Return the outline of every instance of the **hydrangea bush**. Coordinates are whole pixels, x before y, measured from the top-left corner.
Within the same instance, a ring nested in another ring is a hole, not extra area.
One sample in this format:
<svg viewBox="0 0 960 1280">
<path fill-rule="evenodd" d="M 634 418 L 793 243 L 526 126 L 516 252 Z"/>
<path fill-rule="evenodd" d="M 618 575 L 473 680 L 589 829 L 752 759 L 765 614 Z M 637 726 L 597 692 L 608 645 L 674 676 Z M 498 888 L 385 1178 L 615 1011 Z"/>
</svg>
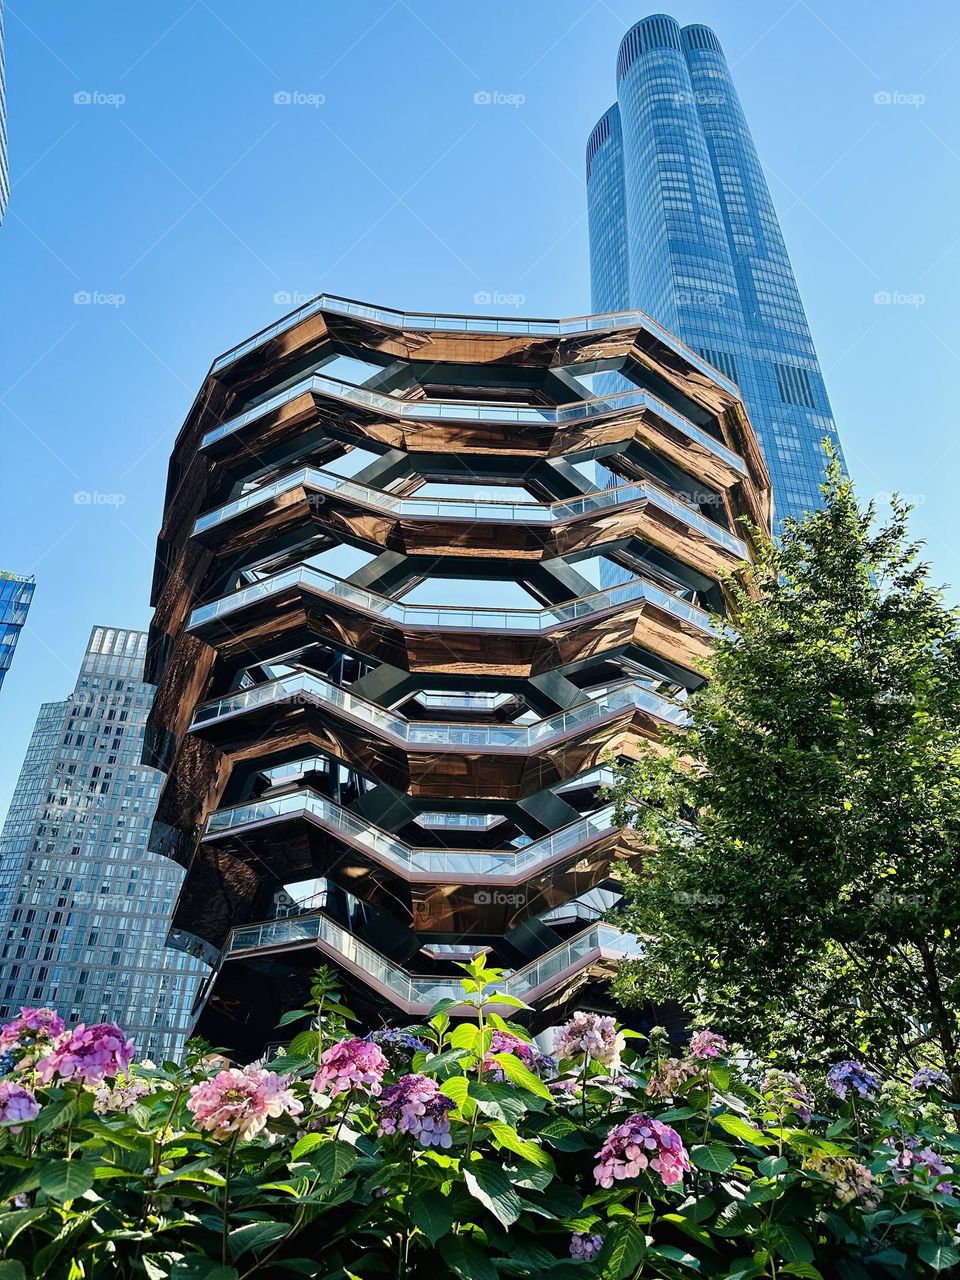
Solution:
<svg viewBox="0 0 960 1280">
<path fill-rule="evenodd" d="M 316 1008 L 288 1014 L 283 1023 L 311 1019 L 285 1052 L 264 1063 L 232 1064 L 206 1046 L 192 1046 L 185 1065 L 140 1063 L 121 1029 L 111 1024 L 66 1028 L 52 1010 L 25 1010 L 0 1033 L 0 1279 L 278 1280 L 282 1277 L 497 1279 L 511 1277 L 750 1280 L 754 1277 L 877 1278 L 948 1273 L 960 1265 L 960 1198 L 952 1181 L 960 1153 L 955 1111 L 936 1072 L 918 1073 L 911 1088 L 887 1083 L 865 1064 L 843 1059 L 816 1079 L 749 1061 L 709 1029 L 699 1029 L 683 1050 L 655 1031 L 646 1039 L 593 1012 L 576 1012 L 548 1043 L 537 1044 L 505 1014 L 521 1006 L 496 990 L 501 974 L 478 963 L 467 967 L 462 1002 L 443 1001 L 424 1025 L 363 1036 L 347 1031 L 349 1016 L 324 975 Z"/>
</svg>

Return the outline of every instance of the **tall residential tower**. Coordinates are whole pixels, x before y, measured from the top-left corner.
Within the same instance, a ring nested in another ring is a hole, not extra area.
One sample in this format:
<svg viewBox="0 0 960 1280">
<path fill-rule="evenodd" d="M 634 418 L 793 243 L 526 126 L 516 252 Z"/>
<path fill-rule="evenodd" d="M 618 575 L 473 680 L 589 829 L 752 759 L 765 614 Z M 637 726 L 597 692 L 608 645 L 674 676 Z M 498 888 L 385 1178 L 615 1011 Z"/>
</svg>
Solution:
<svg viewBox="0 0 960 1280">
<path fill-rule="evenodd" d="M 34 577 L 22 577 L 0 570 L 0 687 L 12 663 L 16 647 L 26 620 L 35 589 Z"/>
<path fill-rule="evenodd" d="M 774 207 L 723 51 L 714 32 L 701 24 L 682 28 L 671 17 L 655 15 L 638 22 L 625 36 L 616 61 L 617 101 L 599 120 L 587 142 L 586 157 L 593 310 L 641 309 L 670 330 L 738 385 L 764 451 L 773 483 L 775 521 L 818 507 L 825 460 L 821 440 L 828 436 L 839 447 L 827 392 Z"/>
<path fill-rule="evenodd" d="M 509 972 L 506 989 L 534 1005 L 532 1020 L 554 1020 L 570 1000 L 604 1002 L 603 981 L 633 942 L 598 918 L 616 897 L 621 856 L 639 854 L 636 832 L 620 832 L 602 792 L 608 759 L 634 756 L 641 741 L 684 727 L 686 694 L 701 683 L 725 580 L 752 552 L 734 527 L 741 513 L 766 526 L 770 496 L 765 466 L 735 387 L 644 315 L 593 316 L 562 320 L 411 314 L 323 295 L 215 361 L 174 448 L 158 552 L 148 676 L 158 684 L 144 758 L 166 772 L 152 844 L 188 869 L 173 919 L 173 938 L 214 966 L 198 1005 L 200 1033 L 249 1057 L 275 1036 L 280 1013 L 303 1002 L 309 973 L 321 960 L 337 966 L 362 1017 L 386 1021 L 424 1015 L 438 998 L 460 994 L 456 962 L 484 949 Z M 593 373 L 616 374 L 630 389 L 617 399 L 593 393 Z M 617 590 L 597 590 L 599 570 L 609 557 L 628 578 Z M 625 483 L 597 490 L 592 476 L 598 458 Z"/>
<path fill-rule="evenodd" d="M 24 1005 L 51 1005 L 72 1022 L 118 1021 L 134 1039 L 139 1050 L 161 1059 L 180 1049 L 189 1023 L 189 1012 L 203 967 L 199 962 L 165 946 L 169 918 L 182 875 L 171 863 L 146 851 L 147 838 L 161 779 L 141 762 L 144 728 L 155 690 L 142 679 L 147 636 L 141 632 L 94 627 L 73 693 L 66 700 L 42 705 L 0 838 L 0 1023 Z"/>
</svg>

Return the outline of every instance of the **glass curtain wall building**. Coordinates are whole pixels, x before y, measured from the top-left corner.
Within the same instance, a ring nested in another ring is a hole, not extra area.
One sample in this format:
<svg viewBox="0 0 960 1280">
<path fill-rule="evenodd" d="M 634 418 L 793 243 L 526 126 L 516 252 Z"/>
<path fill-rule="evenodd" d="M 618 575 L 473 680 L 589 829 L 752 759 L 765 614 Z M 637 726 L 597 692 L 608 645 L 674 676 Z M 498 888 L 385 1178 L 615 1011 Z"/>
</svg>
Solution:
<svg viewBox="0 0 960 1280">
<path fill-rule="evenodd" d="M 140 762 L 144 730 L 155 689 L 143 681 L 146 634 L 97 626 L 92 632 L 73 694 L 64 701 L 42 704 L 0 839 L 0 1022 L 24 1005 L 51 1005 L 72 1022 L 118 1021 L 135 1039 L 138 1049 L 158 1059 L 178 1052 L 189 1024 L 188 1015 L 204 965 L 164 946 L 170 916 L 183 873 L 171 863 L 146 851 L 161 776 Z"/>
<path fill-rule="evenodd" d="M 839 453 L 836 429 L 821 370 L 771 197 L 720 43 L 711 29 L 697 24 L 682 28 L 670 17 L 656 14 L 637 23 L 625 36 L 616 61 L 617 101 L 600 119 L 587 141 L 586 160 L 593 311 L 641 309 L 668 328 L 738 385 L 764 451 L 773 481 L 775 522 L 818 508 L 825 460 L 821 439 L 830 437 Z M 619 581 L 623 573 L 611 568 L 607 584 Z M 618 389 L 607 374 L 604 390 Z"/>
<path fill-rule="evenodd" d="M 15 650 L 28 614 L 35 588 L 34 578 L 20 577 L 0 570 L 0 687 L 12 663 Z"/>
</svg>

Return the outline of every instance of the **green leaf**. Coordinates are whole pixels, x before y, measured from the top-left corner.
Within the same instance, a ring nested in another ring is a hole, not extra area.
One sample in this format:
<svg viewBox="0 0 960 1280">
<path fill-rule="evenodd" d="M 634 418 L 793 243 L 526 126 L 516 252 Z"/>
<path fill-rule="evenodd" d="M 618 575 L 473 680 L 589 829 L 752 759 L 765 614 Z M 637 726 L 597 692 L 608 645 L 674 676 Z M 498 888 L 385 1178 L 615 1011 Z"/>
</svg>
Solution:
<svg viewBox="0 0 960 1280">
<path fill-rule="evenodd" d="M 714 1143 L 709 1145 L 696 1148 L 692 1151 L 690 1157 L 692 1162 L 697 1168 L 707 1172 L 724 1173 L 731 1169 L 736 1162 L 736 1155 L 727 1147 L 719 1143 Z"/>
<path fill-rule="evenodd" d="M 312 1014 L 312 1010 L 298 1009 L 289 1011 L 283 1014 L 279 1021 L 275 1024 L 277 1028 L 281 1028 Z"/>
<path fill-rule="evenodd" d="M 452 1099 L 458 1108 L 462 1108 L 469 1094 L 469 1082 L 465 1076 L 453 1076 L 444 1081 L 440 1087 L 442 1092 L 448 1097 Z"/>
<path fill-rule="evenodd" d="M 661 1244 L 651 1246 L 648 1252 L 648 1256 L 670 1260 L 691 1270 L 700 1271 L 700 1260 L 684 1250 L 670 1245 Z"/>
<path fill-rule="evenodd" d="M 554 1099 L 545 1084 L 511 1053 L 501 1052 L 492 1055 L 493 1059 L 503 1071 L 506 1079 L 536 1095 L 550 1101 Z"/>
<path fill-rule="evenodd" d="M 733 1136 L 744 1142 L 757 1146 L 770 1145 L 776 1145 L 776 1140 L 738 1116 L 723 1114 L 714 1118 L 714 1122 Z"/>
<path fill-rule="evenodd" d="M 449 1010 L 457 1007 L 462 1004 L 462 1000 L 446 997 L 437 1002 L 431 1009 L 427 1015 L 428 1021 L 433 1018 L 445 1013 Z"/>
<path fill-rule="evenodd" d="M 439 1249 L 442 1258 L 453 1273 L 461 1280 L 498 1280 L 497 1271 L 485 1252 L 464 1235 L 446 1237 L 440 1242 Z"/>
<path fill-rule="evenodd" d="M 324 1144 L 319 1150 L 315 1166 L 322 1185 L 334 1185 L 343 1179 L 356 1163 L 358 1156 L 356 1149 L 346 1142 L 338 1140 Z"/>
<path fill-rule="evenodd" d="M 513 1127 L 500 1121 L 491 1120 L 486 1122 L 486 1126 L 501 1146 L 539 1167 L 553 1171 L 555 1166 L 552 1158 L 546 1150 L 533 1142 L 522 1138 Z"/>
<path fill-rule="evenodd" d="M 323 1144 L 326 1140 L 325 1136 L 317 1132 L 311 1132 L 306 1134 L 295 1143 L 291 1152 L 291 1157 L 293 1161 L 299 1161 L 304 1156 L 317 1147 Z"/>
<path fill-rule="evenodd" d="M 918 1256 L 936 1271 L 941 1271 L 960 1263 L 960 1251 L 951 1243 L 944 1243 L 929 1239 L 921 1241 L 917 1248 Z"/>
<path fill-rule="evenodd" d="M 491 1163 L 482 1160 L 473 1162 L 463 1169 L 464 1180 L 470 1193 L 493 1214 L 504 1227 L 509 1227 L 519 1218 L 522 1208 L 521 1200 L 503 1169 Z"/>
<path fill-rule="evenodd" d="M 319 1044 L 319 1036 L 316 1031 L 307 1029 L 295 1036 L 288 1047 L 287 1053 L 291 1056 L 314 1056 Z"/>
<path fill-rule="evenodd" d="M 9 1259 L 0 1261 L 0 1280 L 25 1280 L 26 1274 L 24 1266 L 20 1261 Z"/>
<path fill-rule="evenodd" d="M 823 1280 L 823 1276 L 819 1269 L 811 1263 L 803 1262 L 795 1262 L 787 1265 L 780 1269 L 780 1274 L 799 1277 L 803 1280 Z"/>
<path fill-rule="evenodd" d="M 56 1160 L 42 1167 L 39 1173 L 39 1186 L 51 1198 L 64 1202 L 71 1201 L 82 1195 L 93 1187 L 95 1164 L 81 1160 Z"/>
<path fill-rule="evenodd" d="M 36 1132 L 41 1133 L 51 1132 L 75 1119 L 78 1111 L 76 1100 L 71 1097 L 64 1097 L 43 1107 L 33 1124 Z"/>
<path fill-rule="evenodd" d="M 632 1220 L 618 1222 L 608 1234 L 598 1260 L 604 1280 L 619 1280 L 635 1271 L 646 1254 L 646 1238 L 642 1227 Z"/>
<path fill-rule="evenodd" d="M 772 1156 L 768 1156 L 759 1161 L 758 1166 L 758 1171 L 763 1177 L 772 1178 L 785 1171 L 789 1167 L 786 1159 L 782 1157 Z"/>
<path fill-rule="evenodd" d="M 525 1103 L 514 1088 L 504 1082 L 492 1082 L 488 1083 L 471 1080 L 469 1084 L 470 1097 L 475 1101 L 482 1114 L 512 1125 L 518 1124 L 526 1111 Z"/>
<path fill-rule="evenodd" d="M 0 1213 L 0 1239 L 5 1247 L 9 1247 L 21 1231 L 37 1219 L 45 1216 L 48 1211 L 44 1206 Z"/>
<path fill-rule="evenodd" d="M 411 1221 L 427 1238 L 433 1245 L 450 1231 L 456 1219 L 456 1212 L 449 1198 L 437 1190 L 429 1194 L 419 1193 L 412 1196 L 408 1201 L 407 1210 Z"/>
<path fill-rule="evenodd" d="M 815 1251 L 812 1243 L 796 1225 L 782 1223 L 773 1223 L 772 1229 L 775 1246 L 787 1263 L 811 1263 L 815 1255 Z"/>
<path fill-rule="evenodd" d="M 235 1260 L 247 1252 L 257 1253 L 286 1236 L 290 1230 L 289 1224 L 275 1221 L 257 1221 L 242 1225 L 230 1231 L 228 1241 L 231 1258 Z"/>
<path fill-rule="evenodd" d="M 238 1280 L 238 1272 L 235 1268 L 223 1265 L 214 1259 L 199 1254 L 188 1255 L 174 1264 L 170 1271 L 170 1280 Z"/>
</svg>

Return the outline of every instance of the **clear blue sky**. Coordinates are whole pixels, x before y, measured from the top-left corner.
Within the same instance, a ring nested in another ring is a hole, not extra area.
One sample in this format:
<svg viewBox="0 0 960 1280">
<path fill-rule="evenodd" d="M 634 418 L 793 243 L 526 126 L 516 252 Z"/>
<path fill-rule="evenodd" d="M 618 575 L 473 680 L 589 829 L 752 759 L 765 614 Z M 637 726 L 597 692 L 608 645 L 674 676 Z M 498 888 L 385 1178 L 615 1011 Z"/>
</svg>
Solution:
<svg viewBox="0 0 960 1280">
<path fill-rule="evenodd" d="M 614 56 L 625 29 L 652 10 L 615 0 L 503 0 L 381 0 L 181 0 L 42 5 L 6 4 L 8 107 L 13 198 L 0 235 L 0 411 L 3 435 L 0 567 L 37 575 L 36 603 L 0 697 L 0 812 L 4 812 L 39 704 L 70 689 L 92 623 L 143 626 L 169 446 L 213 356 L 291 309 L 283 300 L 326 290 L 409 309 L 483 312 L 477 293 L 521 295 L 527 315 L 571 315 L 589 310 L 583 159 L 585 136 L 614 96 Z M 863 496 L 900 489 L 920 502 L 915 518 L 939 580 L 960 584 L 955 518 L 958 463 L 955 386 L 960 373 L 959 10 L 954 0 L 905 5 L 896 0 L 684 0 L 668 9 L 678 20 L 712 25 L 725 47 L 780 214 L 853 475 Z M 483 91 L 524 98 L 519 105 L 474 104 Z M 77 504 L 77 492 L 120 495 L 123 502 Z M 323 102 L 274 103 L 278 92 Z M 76 293 L 102 295 L 95 303 L 75 304 Z"/>
</svg>

